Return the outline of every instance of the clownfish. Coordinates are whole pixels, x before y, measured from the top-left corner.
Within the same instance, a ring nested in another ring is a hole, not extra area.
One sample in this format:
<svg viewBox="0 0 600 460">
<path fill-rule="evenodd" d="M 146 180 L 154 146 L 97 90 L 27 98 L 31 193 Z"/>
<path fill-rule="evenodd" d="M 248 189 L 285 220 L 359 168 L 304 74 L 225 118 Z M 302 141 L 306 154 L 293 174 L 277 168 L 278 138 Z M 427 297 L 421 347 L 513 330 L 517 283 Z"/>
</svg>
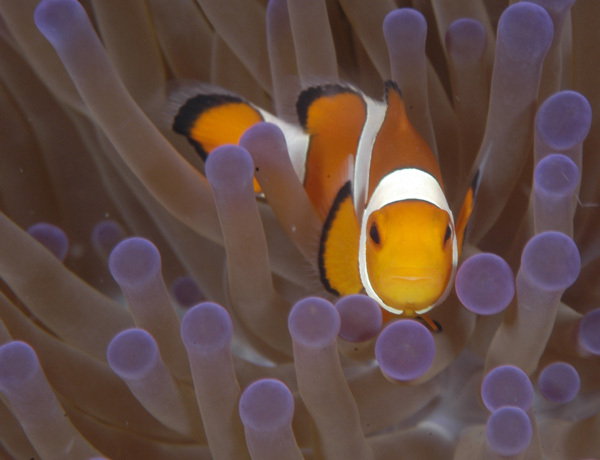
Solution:
<svg viewBox="0 0 600 460">
<path fill-rule="evenodd" d="M 447 201 L 439 165 L 430 148 L 409 122 L 400 89 L 393 81 L 386 81 L 383 101 L 373 100 L 350 85 L 330 84 L 306 88 L 298 97 L 296 105 L 299 126 L 284 121 L 238 96 L 227 92 L 206 91 L 193 95 L 183 92 L 174 96 L 171 101 L 177 106 L 171 129 L 185 136 L 204 160 L 218 145 L 237 144 L 243 133 L 254 124 L 265 121 L 278 125 L 285 135 L 292 163 L 315 209 L 323 221 L 318 254 L 318 264 L 320 279 L 326 290 L 337 296 L 364 292 L 381 306 L 387 319 L 396 315 L 422 317 L 434 331 L 440 327 L 424 314 L 441 303 L 451 291 L 467 224 L 473 208 L 479 174 L 475 175 L 456 220 Z M 260 187 L 255 178 L 255 192 L 260 194 Z"/>
</svg>

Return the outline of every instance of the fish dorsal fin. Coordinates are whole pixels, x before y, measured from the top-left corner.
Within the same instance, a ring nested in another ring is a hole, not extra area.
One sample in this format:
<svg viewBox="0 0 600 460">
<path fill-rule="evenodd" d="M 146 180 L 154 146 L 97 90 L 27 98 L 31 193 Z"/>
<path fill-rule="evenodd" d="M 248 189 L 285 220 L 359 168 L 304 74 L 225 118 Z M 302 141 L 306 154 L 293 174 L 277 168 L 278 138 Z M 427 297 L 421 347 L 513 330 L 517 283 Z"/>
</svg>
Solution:
<svg viewBox="0 0 600 460">
<path fill-rule="evenodd" d="M 347 295 L 360 292 L 363 286 L 360 279 L 358 263 L 359 227 L 358 221 L 352 200 L 351 182 L 347 181 L 338 192 L 325 222 L 322 233 L 320 242 L 318 263 L 321 281 L 329 292 L 338 295 Z"/>
<path fill-rule="evenodd" d="M 352 157 L 351 161 L 353 164 L 366 116 L 366 103 L 361 93 L 350 87 L 338 84 L 329 84 L 306 89 L 300 94 L 296 106 L 300 124 L 310 137 L 305 169 L 304 186 L 316 210 L 325 219 L 338 192 L 347 180 L 348 155 Z"/>
<path fill-rule="evenodd" d="M 415 168 L 423 170 L 434 176 L 443 188 L 440 170 L 437 161 L 430 148 L 413 127 L 408 119 L 400 90 L 394 82 L 388 80 L 385 84 L 385 99 L 387 106 L 385 117 L 374 142 L 369 174 L 367 196 L 370 197 L 380 181 L 384 177 L 394 170 L 406 168 Z"/>
</svg>

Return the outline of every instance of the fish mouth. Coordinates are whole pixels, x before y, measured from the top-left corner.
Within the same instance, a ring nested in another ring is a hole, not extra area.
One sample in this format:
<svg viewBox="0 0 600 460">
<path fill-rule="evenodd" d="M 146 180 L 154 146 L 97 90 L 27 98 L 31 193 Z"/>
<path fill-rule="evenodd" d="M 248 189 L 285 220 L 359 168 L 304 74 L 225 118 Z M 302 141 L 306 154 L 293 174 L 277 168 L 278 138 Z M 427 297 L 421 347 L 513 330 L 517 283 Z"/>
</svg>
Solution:
<svg viewBox="0 0 600 460">
<path fill-rule="evenodd" d="M 422 281 L 431 280 L 434 278 L 427 276 L 394 276 L 390 277 L 391 281 L 395 280 L 412 281 Z"/>
<path fill-rule="evenodd" d="M 442 282 L 442 275 L 440 271 L 434 268 L 412 267 L 396 267 L 386 270 L 382 275 L 384 283 L 408 283 L 429 284 L 433 288 L 436 286 L 441 286 Z"/>
<path fill-rule="evenodd" d="M 416 314 L 432 306 L 442 293 L 443 289 L 443 278 L 442 273 L 438 270 L 433 268 L 413 267 L 392 267 L 381 274 L 380 281 L 380 291 L 378 294 L 383 301 L 389 306 L 403 311 L 408 314 Z"/>
</svg>

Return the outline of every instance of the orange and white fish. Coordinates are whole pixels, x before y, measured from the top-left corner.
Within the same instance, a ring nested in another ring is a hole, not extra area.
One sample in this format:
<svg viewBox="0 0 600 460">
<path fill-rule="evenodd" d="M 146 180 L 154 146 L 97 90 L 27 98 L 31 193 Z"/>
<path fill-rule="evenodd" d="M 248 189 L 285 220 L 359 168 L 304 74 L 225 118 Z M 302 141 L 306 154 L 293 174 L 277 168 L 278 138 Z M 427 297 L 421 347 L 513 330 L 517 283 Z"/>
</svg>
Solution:
<svg viewBox="0 0 600 460">
<path fill-rule="evenodd" d="M 237 96 L 223 91 L 173 97 L 179 108 L 173 122 L 173 130 L 185 136 L 203 158 L 221 144 L 237 144 L 244 131 L 256 123 L 266 121 L 279 125 L 285 135 L 293 165 L 314 207 L 323 220 L 318 260 L 321 281 L 327 290 L 337 296 L 365 292 L 391 315 L 421 316 L 442 302 L 451 291 L 467 223 L 472 211 L 478 176 L 473 180 L 456 222 L 446 198 L 439 166 L 430 148 L 409 122 L 400 90 L 394 82 L 385 83 L 385 101 L 375 101 L 349 85 L 331 84 L 307 88 L 299 96 L 296 106 L 300 127 L 283 121 Z M 255 192 L 261 190 L 255 180 Z M 431 320 L 426 318 L 429 325 L 436 329 Z"/>
</svg>

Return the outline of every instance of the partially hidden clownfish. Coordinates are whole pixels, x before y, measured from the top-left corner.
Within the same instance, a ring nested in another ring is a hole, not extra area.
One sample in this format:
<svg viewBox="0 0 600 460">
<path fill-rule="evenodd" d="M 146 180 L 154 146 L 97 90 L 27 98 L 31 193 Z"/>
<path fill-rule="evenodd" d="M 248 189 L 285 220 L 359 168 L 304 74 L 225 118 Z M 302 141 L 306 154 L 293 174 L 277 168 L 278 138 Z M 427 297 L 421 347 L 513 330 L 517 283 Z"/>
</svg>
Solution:
<svg viewBox="0 0 600 460">
<path fill-rule="evenodd" d="M 400 90 L 394 82 L 388 80 L 385 84 L 384 101 L 375 101 L 349 85 L 331 84 L 311 87 L 301 92 L 296 103 L 299 126 L 285 122 L 238 96 L 225 92 L 203 92 L 193 95 L 181 93 L 171 98 L 177 106 L 172 129 L 185 136 L 204 159 L 215 148 L 224 144 L 237 144 L 243 133 L 254 124 L 265 121 L 277 124 L 285 135 L 292 163 L 315 209 L 323 221 L 318 258 L 320 278 L 326 290 L 338 296 L 364 292 L 382 306 L 387 320 L 393 315 L 421 316 L 434 331 L 440 328 L 424 314 L 441 303 L 450 293 L 478 184 L 478 173 L 472 182 L 456 220 L 447 201 L 438 163 L 430 148 L 409 122 Z M 255 179 L 255 192 L 261 192 Z"/>
</svg>

